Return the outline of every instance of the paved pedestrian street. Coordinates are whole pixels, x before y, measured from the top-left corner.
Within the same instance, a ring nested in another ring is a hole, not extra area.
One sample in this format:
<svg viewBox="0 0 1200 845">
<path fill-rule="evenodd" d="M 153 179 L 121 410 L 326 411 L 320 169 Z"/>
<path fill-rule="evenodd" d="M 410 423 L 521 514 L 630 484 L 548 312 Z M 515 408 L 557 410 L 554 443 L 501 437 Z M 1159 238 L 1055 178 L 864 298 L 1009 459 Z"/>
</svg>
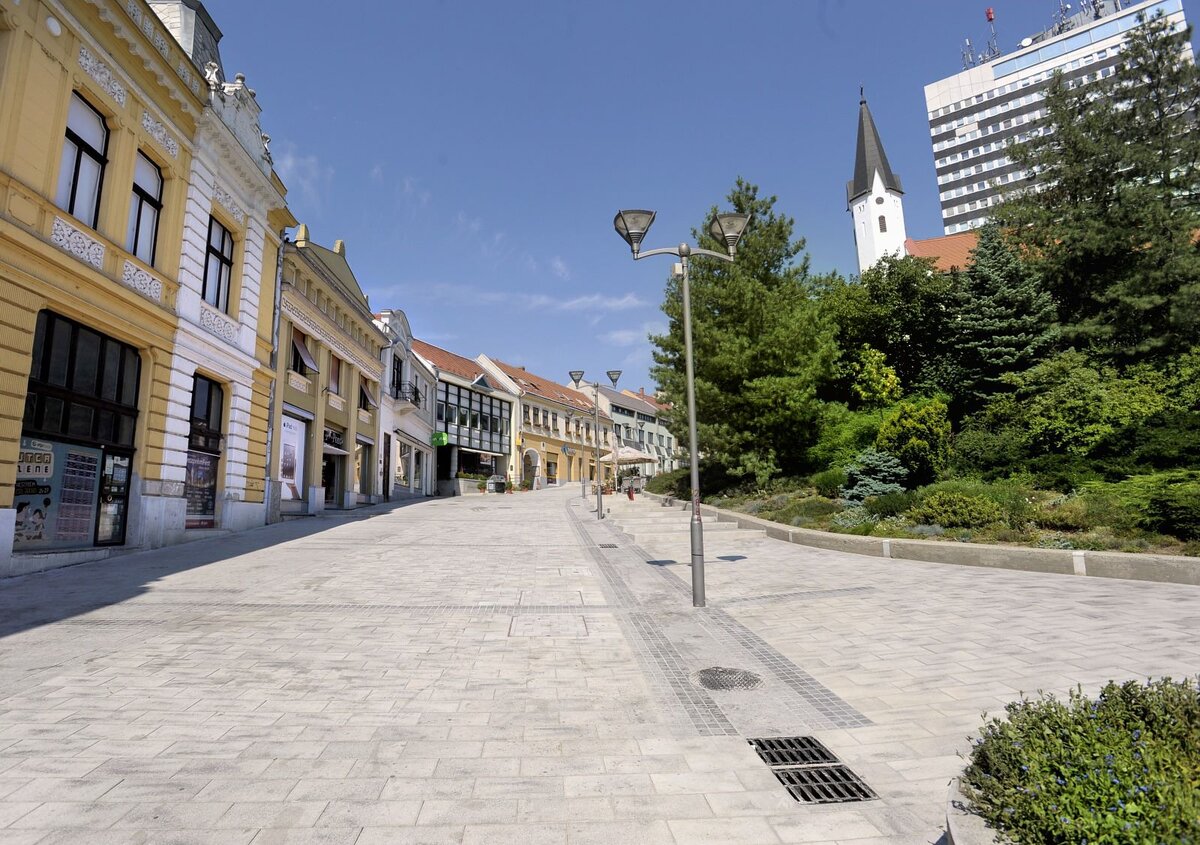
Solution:
<svg viewBox="0 0 1200 845">
<path fill-rule="evenodd" d="M 1200 670 L 1200 590 L 1184 586 L 1036 574 L 867 558 L 795 546 L 741 531 L 711 530 L 707 536 L 709 608 L 692 609 L 686 532 L 638 543 L 624 532 L 637 517 L 626 502 L 613 501 L 613 518 L 598 523 L 575 487 L 531 493 L 439 499 L 281 525 L 0 583 L 0 843 L 44 843 L 357 843 L 932 843 L 941 838 L 947 786 L 982 716 L 1025 692 L 1097 687 L 1109 679 L 1181 676 Z M 825 805 L 798 803 L 756 754 L 747 737 L 815 736 L 876 792 L 874 801 Z M 715 666 L 751 674 L 759 683 L 751 689 L 706 689 L 695 673 Z"/>
</svg>

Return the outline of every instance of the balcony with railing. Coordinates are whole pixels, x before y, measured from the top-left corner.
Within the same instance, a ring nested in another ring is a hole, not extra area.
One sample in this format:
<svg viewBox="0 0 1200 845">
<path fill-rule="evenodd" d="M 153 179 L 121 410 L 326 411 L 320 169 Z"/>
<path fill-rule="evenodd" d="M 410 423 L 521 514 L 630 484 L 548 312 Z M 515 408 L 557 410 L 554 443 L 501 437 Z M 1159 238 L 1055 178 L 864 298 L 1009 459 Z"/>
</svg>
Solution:
<svg viewBox="0 0 1200 845">
<path fill-rule="evenodd" d="M 410 382 L 403 382 L 398 385 L 393 385 L 392 392 L 395 411 L 399 413 L 405 413 L 420 409 L 423 404 L 424 398 L 416 385 Z"/>
</svg>

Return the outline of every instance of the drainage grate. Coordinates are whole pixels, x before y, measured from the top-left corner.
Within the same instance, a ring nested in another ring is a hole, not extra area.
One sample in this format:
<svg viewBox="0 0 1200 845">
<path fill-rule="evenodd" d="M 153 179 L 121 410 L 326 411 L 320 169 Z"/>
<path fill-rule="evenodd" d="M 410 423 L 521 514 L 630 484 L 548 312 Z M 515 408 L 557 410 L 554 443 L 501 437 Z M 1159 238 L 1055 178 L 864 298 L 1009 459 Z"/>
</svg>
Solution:
<svg viewBox="0 0 1200 845">
<path fill-rule="evenodd" d="M 789 793 L 798 800 L 810 803 L 843 803 L 865 801 L 877 798 L 876 794 L 853 772 L 844 765 L 835 765 L 781 770 L 773 770 L 777 777 L 787 788 Z"/>
<path fill-rule="evenodd" d="M 618 548 L 618 545 L 613 543 L 601 543 L 598 548 L 613 549 Z"/>
<path fill-rule="evenodd" d="M 875 799 L 878 797 L 864 781 L 835 757 L 821 742 L 811 737 L 752 738 L 748 741 L 792 796 L 799 801 L 822 804 L 855 802 Z"/>
<path fill-rule="evenodd" d="M 771 767 L 784 767 L 829 764 L 840 764 L 839 759 L 818 740 L 812 737 L 755 738 L 749 741 L 763 760 Z"/>
<path fill-rule="evenodd" d="M 697 683 L 706 689 L 713 690 L 750 690 L 758 688 L 762 683 L 762 678 L 751 672 L 738 669 L 722 667 L 713 667 L 697 672 L 695 678 Z"/>
</svg>

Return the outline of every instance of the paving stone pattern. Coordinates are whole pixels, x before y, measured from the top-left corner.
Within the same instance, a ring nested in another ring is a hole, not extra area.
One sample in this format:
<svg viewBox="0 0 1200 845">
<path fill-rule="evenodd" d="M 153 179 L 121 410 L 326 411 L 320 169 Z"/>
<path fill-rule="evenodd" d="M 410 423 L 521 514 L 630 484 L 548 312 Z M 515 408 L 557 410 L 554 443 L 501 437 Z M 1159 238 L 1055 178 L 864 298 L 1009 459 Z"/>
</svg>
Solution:
<svg viewBox="0 0 1200 845">
<path fill-rule="evenodd" d="M 724 531 L 706 537 L 709 609 L 691 609 L 686 530 L 639 548 L 621 531 L 622 513 L 599 523 L 571 484 L 566 490 L 433 500 L 297 522 L 0 582 L 0 843 L 505 843 L 933 843 L 940 838 L 945 789 L 983 709 L 995 712 L 1022 690 L 1093 688 L 1109 679 L 1187 673 L 1200 665 L 1195 625 L 1198 588 L 998 571 L 854 557 Z M 799 805 L 755 754 L 746 736 L 815 735 L 880 794 L 878 801 L 832 806 Z M 755 690 L 704 691 L 692 676 L 714 666 L 746 670 L 764 678 Z"/>
</svg>

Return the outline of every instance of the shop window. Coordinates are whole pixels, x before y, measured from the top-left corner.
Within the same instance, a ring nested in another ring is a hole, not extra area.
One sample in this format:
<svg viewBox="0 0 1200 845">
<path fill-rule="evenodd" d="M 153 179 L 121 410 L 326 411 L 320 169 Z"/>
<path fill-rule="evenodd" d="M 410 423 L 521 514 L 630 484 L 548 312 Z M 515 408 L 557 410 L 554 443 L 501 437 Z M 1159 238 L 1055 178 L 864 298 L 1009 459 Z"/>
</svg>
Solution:
<svg viewBox="0 0 1200 845">
<path fill-rule="evenodd" d="M 139 151 L 136 161 L 126 247 L 133 254 L 148 265 L 154 266 L 158 224 L 162 206 L 162 195 L 163 181 L 160 169 Z"/>
<path fill-rule="evenodd" d="M 140 358 L 136 349 L 48 311 L 38 315 L 23 426 L 27 431 L 49 437 L 61 436 L 107 445 L 133 447 L 140 374 Z"/>
<path fill-rule="evenodd" d="M 292 350 L 290 369 L 302 376 L 307 376 L 319 371 L 316 361 L 307 345 L 307 336 L 299 330 L 293 327 Z"/>
<path fill-rule="evenodd" d="M 221 447 L 224 398 L 224 389 L 219 383 L 198 374 L 194 376 L 190 418 L 189 448 L 187 459 L 184 488 L 186 503 L 185 527 L 191 529 L 216 527 L 215 515 Z"/>
<path fill-rule="evenodd" d="M 210 216 L 208 239 L 206 250 L 203 288 L 202 295 L 205 302 L 222 312 L 229 313 L 229 299 L 233 262 L 233 236 L 220 222 Z"/>
<path fill-rule="evenodd" d="M 56 204 L 91 228 L 96 228 L 109 135 L 104 117 L 77 93 L 72 92 L 59 175 Z"/>
</svg>

